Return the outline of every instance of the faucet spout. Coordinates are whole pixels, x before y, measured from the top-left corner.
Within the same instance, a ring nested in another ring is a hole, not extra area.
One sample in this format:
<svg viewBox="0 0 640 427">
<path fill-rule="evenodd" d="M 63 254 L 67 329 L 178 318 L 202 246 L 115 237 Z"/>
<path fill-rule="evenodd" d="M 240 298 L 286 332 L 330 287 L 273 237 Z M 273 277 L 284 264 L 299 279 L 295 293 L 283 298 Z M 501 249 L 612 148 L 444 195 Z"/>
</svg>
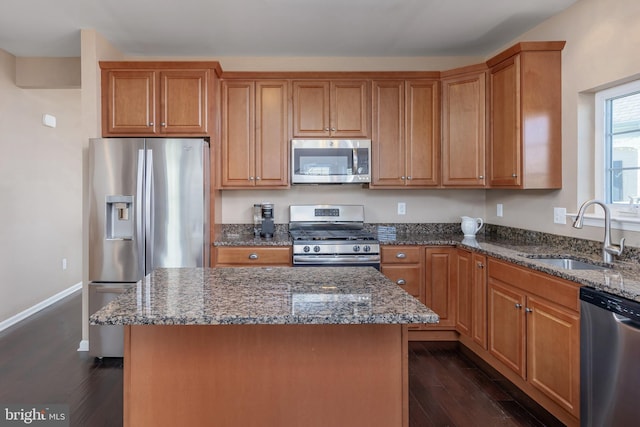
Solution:
<svg viewBox="0 0 640 427">
<path fill-rule="evenodd" d="M 600 205 L 603 209 L 605 214 L 604 220 L 605 224 L 603 247 L 602 250 L 603 262 L 608 263 L 613 263 L 613 255 L 619 256 L 622 252 L 624 248 L 624 237 L 620 241 L 620 245 L 618 246 L 611 244 L 611 215 L 609 207 L 603 202 L 599 200 L 594 199 L 584 202 L 581 206 L 572 227 L 579 229 L 583 227 L 584 217 L 587 208 L 594 204 Z"/>
</svg>

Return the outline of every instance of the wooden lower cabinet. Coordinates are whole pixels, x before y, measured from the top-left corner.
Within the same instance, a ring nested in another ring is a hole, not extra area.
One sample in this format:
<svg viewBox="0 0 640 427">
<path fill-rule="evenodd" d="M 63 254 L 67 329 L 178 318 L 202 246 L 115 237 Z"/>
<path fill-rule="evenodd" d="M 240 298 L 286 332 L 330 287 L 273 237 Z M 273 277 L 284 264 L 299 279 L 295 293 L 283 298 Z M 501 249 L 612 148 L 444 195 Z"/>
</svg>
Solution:
<svg viewBox="0 0 640 427">
<path fill-rule="evenodd" d="M 456 280 L 453 285 L 456 317 L 456 331 L 471 338 L 483 348 L 487 350 L 487 326 L 486 313 L 487 301 L 486 278 L 486 256 L 481 254 L 458 248 L 456 259 Z"/>
<path fill-rule="evenodd" d="M 578 424 L 580 397 L 579 381 L 580 369 L 580 342 L 579 285 L 551 276 L 501 261 L 488 259 L 488 353 L 493 359 L 515 373 L 523 381 L 521 385 L 525 391 L 564 422 L 568 424 Z M 559 408 L 566 413 L 559 412 Z"/>
<path fill-rule="evenodd" d="M 455 302 L 452 284 L 456 281 L 457 272 L 455 266 L 456 248 L 452 247 L 426 247 L 425 252 L 425 304 L 439 315 L 440 319 L 438 324 L 425 325 L 424 328 L 431 330 L 454 330 L 456 321 L 455 312 Z"/>
<path fill-rule="evenodd" d="M 254 266 L 258 267 L 275 266 L 291 266 L 292 258 L 291 247 L 258 247 L 247 246 L 229 247 L 215 247 L 215 267 L 240 266 Z"/>
<path fill-rule="evenodd" d="M 423 255 L 424 249 L 420 246 L 383 246 L 381 249 L 381 272 L 387 277 L 393 281 L 414 297 L 424 304 L 424 294 Z M 423 327 L 417 323 L 413 325 L 409 325 L 409 329 L 414 330 L 420 329 Z"/>
</svg>

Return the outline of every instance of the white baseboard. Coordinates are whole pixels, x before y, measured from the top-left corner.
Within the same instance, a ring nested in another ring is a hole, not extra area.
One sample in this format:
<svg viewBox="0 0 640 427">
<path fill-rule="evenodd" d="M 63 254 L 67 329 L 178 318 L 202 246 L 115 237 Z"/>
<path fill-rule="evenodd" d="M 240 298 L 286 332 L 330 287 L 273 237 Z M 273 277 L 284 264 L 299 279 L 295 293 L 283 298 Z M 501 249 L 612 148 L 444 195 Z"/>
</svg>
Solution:
<svg viewBox="0 0 640 427">
<path fill-rule="evenodd" d="M 77 351 L 89 351 L 89 340 L 81 340 L 79 344 L 79 349 L 78 347 Z"/>
<path fill-rule="evenodd" d="M 1 322 L 0 323 L 0 332 L 16 324 L 34 314 L 75 292 L 82 289 L 82 281 L 46 299 L 27 309 Z"/>
</svg>

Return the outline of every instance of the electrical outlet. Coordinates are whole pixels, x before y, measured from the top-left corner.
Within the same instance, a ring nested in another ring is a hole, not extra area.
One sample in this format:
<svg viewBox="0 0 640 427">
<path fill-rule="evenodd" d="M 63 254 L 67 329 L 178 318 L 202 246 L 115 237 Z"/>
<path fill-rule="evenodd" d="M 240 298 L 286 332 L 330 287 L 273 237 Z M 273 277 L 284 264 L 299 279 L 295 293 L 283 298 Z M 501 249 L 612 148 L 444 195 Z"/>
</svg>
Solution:
<svg viewBox="0 0 640 427">
<path fill-rule="evenodd" d="M 496 207 L 496 216 L 499 217 L 503 217 L 503 204 L 497 204 Z"/>
<path fill-rule="evenodd" d="M 557 224 L 566 224 L 566 208 L 556 207 L 554 207 L 554 223 Z"/>
<path fill-rule="evenodd" d="M 67 258 L 63 258 L 62 260 L 61 267 L 62 265 L 62 270 L 66 270 L 67 268 Z"/>
<path fill-rule="evenodd" d="M 405 215 L 406 213 L 406 203 L 404 202 L 399 202 L 397 206 L 397 214 L 400 215 Z"/>
</svg>

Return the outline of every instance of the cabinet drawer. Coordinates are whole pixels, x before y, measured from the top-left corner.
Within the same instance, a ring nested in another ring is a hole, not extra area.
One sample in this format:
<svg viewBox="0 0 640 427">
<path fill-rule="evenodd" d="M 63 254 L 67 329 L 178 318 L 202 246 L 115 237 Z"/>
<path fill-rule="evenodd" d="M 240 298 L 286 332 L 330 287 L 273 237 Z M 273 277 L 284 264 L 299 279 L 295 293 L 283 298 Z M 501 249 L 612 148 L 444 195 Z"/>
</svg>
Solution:
<svg viewBox="0 0 640 427">
<path fill-rule="evenodd" d="M 418 266 L 414 267 L 396 266 L 382 266 L 381 271 L 385 276 L 397 284 L 408 293 L 423 302 L 422 293 L 421 268 Z"/>
<path fill-rule="evenodd" d="M 291 247 L 217 247 L 216 252 L 217 266 L 266 266 L 270 265 L 275 266 L 287 266 L 291 265 Z"/>
<path fill-rule="evenodd" d="M 381 262 L 384 264 L 397 264 L 420 263 L 422 259 L 422 247 L 412 246 L 381 246 Z"/>
</svg>

